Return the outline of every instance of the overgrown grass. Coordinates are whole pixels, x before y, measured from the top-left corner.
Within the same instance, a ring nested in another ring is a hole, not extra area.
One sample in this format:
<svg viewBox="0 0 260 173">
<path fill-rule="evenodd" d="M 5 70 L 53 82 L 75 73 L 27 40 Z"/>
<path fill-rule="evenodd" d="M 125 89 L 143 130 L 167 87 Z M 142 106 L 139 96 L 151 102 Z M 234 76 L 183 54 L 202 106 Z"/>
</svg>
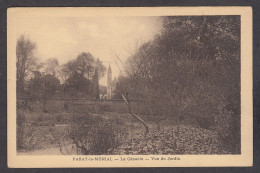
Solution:
<svg viewBox="0 0 260 173">
<path fill-rule="evenodd" d="M 84 145 L 85 149 L 80 148 L 78 154 L 240 154 L 240 141 L 239 124 L 233 121 L 239 121 L 239 117 L 234 119 L 232 112 L 227 112 L 218 116 L 214 116 L 214 119 L 208 121 L 214 121 L 212 126 L 208 127 L 203 127 L 198 121 L 204 122 L 203 117 L 197 121 L 195 116 L 186 115 L 182 121 L 177 121 L 176 116 L 152 116 L 148 114 L 144 115 L 140 114 L 141 118 L 149 124 L 150 132 L 147 137 L 143 136 L 144 129 L 142 125 L 128 113 L 119 113 L 102 111 L 100 114 L 84 112 L 86 110 L 79 109 L 79 113 L 38 113 L 34 111 L 24 111 L 18 110 L 17 119 L 17 149 L 20 151 L 31 151 L 51 147 L 58 147 L 64 139 L 69 145 L 73 143 L 75 148 L 75 140 L 80 146 Z M 177 122 L 180 126 L 179 136 L 176 135 Z M 61 126 L 57 127 L 58 124 L 65 124 L 72 125 L 65 127 Z M 78 141 L 82 137 L 83 141 Z M 229 122 L 235 123 L 231 124 Z"/>
</svg>

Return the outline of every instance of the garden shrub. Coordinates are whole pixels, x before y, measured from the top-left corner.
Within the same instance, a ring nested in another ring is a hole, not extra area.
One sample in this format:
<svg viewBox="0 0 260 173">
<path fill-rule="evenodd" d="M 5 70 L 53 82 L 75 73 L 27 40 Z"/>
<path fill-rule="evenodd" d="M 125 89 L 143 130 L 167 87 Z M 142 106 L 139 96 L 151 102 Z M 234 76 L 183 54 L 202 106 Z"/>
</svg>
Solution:
<svg viewBox="0 0 260 173">
<path fill-rule="evenodd" d="M 24 112 L 19 109 L 17 111 L 17 139 L 16 137 L 17 143 L 17 149 L 22 149 L 24 144 L 24 135 L 25 125 L 26 119 L 24 113 Z"/>
<path fill-rule="evenodd" d="M 240 123 L 240 116 L 231 112 L 226 112 L 225 114 L 221 114 L 217 116 L 216 115 L 215 121 L 216 119 L 216 129 L 218 133 L 219 137 L 219 139 L 221 142 L 221 147 L 224 149 L 229 151 L 233 154 L 240 154 L 241 152 L 241 142 Z"/>
<path fill-rule="evenodd" d="M 119 124 L 118 124 L 111 120 L 107 120 L 104 118 L 100 116 L 94 116 L 88 113 L 89 114 L 78 114 L 74 119 L 69 135 L 70 138 L 76 146 L 81 152 L 81 154 L 87 155 L 90 154 L 108 154 L 108 152 L 113 150 L 119 146 L 121 142 L 125 135 L 125 131 L 120 128 Z"/>
<path fill-rule="evenodd" d="M 17 149 L 20 150 L 25 150 L 29 151 L 35 149 L 37 146 L 37 141 L 35 141 L 35 126 L 27 125 L 25 115 L 22 113 L 18 113 L 17 120 Z"/>
</svg>

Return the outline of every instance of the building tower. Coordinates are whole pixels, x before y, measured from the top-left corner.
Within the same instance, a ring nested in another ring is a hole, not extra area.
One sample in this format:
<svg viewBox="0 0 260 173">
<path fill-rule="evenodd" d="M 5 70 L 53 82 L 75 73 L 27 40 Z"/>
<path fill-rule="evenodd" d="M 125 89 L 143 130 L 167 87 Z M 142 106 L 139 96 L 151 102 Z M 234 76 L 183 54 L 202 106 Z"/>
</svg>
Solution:
<svg viewBox="0 0 260 173">
<path fill-rule="evenodd" d="M 110 65 L 110 62 L 109 65 L 107 76 L 107 99 L 111 99 L 112 97 L 112 73 Z"/>
</svg>

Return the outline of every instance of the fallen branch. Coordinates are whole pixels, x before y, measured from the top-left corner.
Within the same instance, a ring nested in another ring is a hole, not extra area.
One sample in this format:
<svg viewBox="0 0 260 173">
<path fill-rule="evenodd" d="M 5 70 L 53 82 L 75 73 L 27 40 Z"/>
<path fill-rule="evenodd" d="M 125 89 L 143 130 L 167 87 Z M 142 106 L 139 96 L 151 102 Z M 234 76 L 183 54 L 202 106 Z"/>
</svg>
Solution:
<svg viewBox="0 0 260 173">
<path fill-rule="evenodd" d="M 149 132 L 149 127 L 143 119 L 142 119 L 137 115 L 132 112 L 130 101 L 122 94 L 121 94 L 124 100 L 128 107 L 129 113 L 136 119 L 142 123 L 145 128 L 145 135 L 144 133 L 145 137 Z"/>
</svg>

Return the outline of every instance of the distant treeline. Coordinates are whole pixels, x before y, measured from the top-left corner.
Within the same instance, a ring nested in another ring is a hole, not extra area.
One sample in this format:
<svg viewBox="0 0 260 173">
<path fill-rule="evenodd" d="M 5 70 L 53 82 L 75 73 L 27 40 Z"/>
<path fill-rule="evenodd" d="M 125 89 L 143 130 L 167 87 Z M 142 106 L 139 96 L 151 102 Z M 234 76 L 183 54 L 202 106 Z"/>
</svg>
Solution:
<svg viewBox="0 0 260 173">
<path fill-rule="evenodd" d="M 51 58 L 44 62 L 40 62 L 38 58 L 34 56 L 34 51 L 36 48 L 36 44 L 29 39 L 21 35 L 17 41 L 16 52 L 17 62 L 16 60 L 17 76 L 17 97 L 25 97 L 33 99 L 40 99 L 44 100 L 48 99 L 64 97 L 70 97 L 79 98 L 83 97 L 88 98 L 95 98 L 99 92 L 98 80 L 104 76 L 106 69 L 102 62 L 97 58 L 93 57 L 90 53 L 83 52 L 74 59 L 69 61 L 65 64 L 59 65 L 57 58 Z M 105 89 L 101 86 L 102 92 Z"/>
</svg>

